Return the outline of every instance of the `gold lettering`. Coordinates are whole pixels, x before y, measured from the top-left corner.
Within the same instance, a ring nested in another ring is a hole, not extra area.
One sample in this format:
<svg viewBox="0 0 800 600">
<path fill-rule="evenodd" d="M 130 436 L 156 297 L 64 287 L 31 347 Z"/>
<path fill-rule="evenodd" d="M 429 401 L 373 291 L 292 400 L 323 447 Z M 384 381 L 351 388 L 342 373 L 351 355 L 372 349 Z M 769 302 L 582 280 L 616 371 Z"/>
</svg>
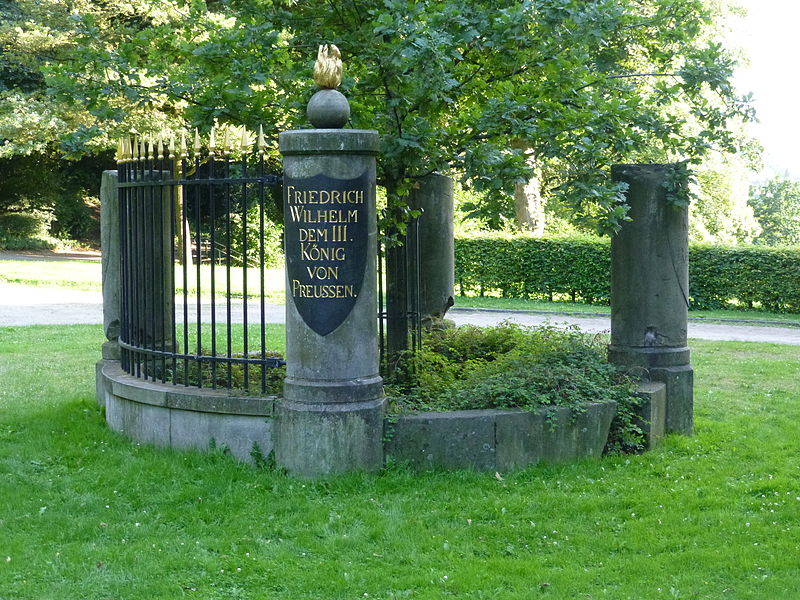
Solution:
<svg viewBox="0 0 800 600">
<path fill-rule="evenodd" d="M 304 241 L 315 242 L 322 241 L 326 242 L 329 238 L 330 229 L 312 228 L 298 228 L 299 237 L 299 241 Z"/>
<path fill-rule="evenodd" d="M 306 271 L 311 279 L 317 279 L 321 280 L 334 279 L 338 280 L 339 276 L 339 267 L 321 266 L 312 267 L 306 266 Z"/>
<path fill-rule="evenodd" d="M 325 284 L 302 284 L 297 280 L 292 280 L 292 297 L 325 299 L 332 298 L 353 298 L 357 297 L 352 285 L 340 284 L 335 285 Z"/>
</svg>

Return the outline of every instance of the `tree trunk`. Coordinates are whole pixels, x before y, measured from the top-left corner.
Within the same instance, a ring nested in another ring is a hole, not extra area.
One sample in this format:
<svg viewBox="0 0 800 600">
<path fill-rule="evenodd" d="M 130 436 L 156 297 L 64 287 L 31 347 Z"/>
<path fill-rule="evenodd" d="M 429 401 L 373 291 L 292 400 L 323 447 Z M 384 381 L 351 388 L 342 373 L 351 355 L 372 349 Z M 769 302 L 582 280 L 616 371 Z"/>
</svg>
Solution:
<svg viewBox="0 0 800 600">
<path fill-rule="evenodd" d="M 514 208 L 517 225 L 523 230 L 528 231 L 539 237 L 544 234 L 545 220 L 545 205 L 535 167 L 535 158 L 531 155 L 527 161 L 531 170 L 530 177 L 526 183 L 519 183 L 515 185 L 514 198 Z M 523 141 L 515 141 L 511 146 L 516 149 L 528 150 L 530 146 Z"/>
</svg>

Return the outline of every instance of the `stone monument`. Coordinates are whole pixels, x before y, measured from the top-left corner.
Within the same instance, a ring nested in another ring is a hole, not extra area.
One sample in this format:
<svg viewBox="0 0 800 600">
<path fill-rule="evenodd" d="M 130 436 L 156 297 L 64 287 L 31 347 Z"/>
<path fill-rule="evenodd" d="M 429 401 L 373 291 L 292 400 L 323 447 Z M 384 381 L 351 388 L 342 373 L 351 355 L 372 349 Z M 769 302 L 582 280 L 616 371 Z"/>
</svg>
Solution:
<svg viewBox="0 0 800 600">
<path fill-rule="evenodd" d="M 284 158 L 284 206 L 286 270 L 286 350 L 287 374 L 284 384 L 284 397 L 278 408 L 275 439 L 276 462 L 292 473 L 306 478 L 356 470 L 376 470 L 383 466 L 383 421 L 386 402 L 379 367 L 376 278 L 377 230 L 375 200 L 376 174 L 375 159 L 380 141 L 377 131 L 342 129 L 350 114 L 346 98 L 335 89 L 341 81 L 342 65 L 336 46 L 321 46 L 314 74 L 320 89 L 309 102 L 308 117 L 315 129 L 281 132 L 278 145 Z"/>
</svg>

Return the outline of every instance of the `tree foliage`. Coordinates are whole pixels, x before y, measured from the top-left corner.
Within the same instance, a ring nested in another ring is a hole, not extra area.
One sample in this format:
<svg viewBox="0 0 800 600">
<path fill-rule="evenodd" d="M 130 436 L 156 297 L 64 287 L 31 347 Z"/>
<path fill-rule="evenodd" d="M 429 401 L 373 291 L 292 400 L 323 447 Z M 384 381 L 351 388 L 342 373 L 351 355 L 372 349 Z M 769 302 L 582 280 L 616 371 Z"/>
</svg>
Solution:
<svg viewBox="0 0 800 600">
<path fill-rule="evenodd" d="M 761 234 L 755 239 L 756 243 L 772 246 L 783 245 L 800 245 L 800 181 L 793 180 L 787 176 L 776 176 L 765 183 L 752 188 L 749 203 L 762 230 Z"/>
<path fill-rule="evenodd" d="M 142 0 L 98 3 L 19 0 L 13 4 L 42 15 L 36 26 L 49 17 L 64 36 L 51 36 L 58 60 L 38 59 L 47 91 L 46 108 L 75 115 L 73 133 L 60 141 L 71 153 L 108 143 L 106 135 L 136 129 L 142 133 L 222 122 L 255 126 L 262 122 L 271 132 L 304 125 L 304 105 L 314 90 L 310 75 L 317 43 L 336 43 L 342 50 L 346 68 L 343 90 L 352 102 L 352 127 L 375 128 L 383 135 L 379 173 L 397 217 L 401 219 L 406 195 L 417 179 L 433 171 L 453 171 L 496 204 L 512 192 L 515 183 L 528 177 L 530 153 L 551 177 L 547 182 L 577 220 L 610 232 L 627 214 L 621 189 L 610 182 L 605 167 L 614 162 L 697 160 L 712 146 L 730 149 L 737 143 L 727 127 L 730 120 L 748 116 L 747 102 L 736 95 L 729 82 L 735 61 L 710 36 L 717 10 L 704 0 L 343 0 L 233 0 L 227 3 L 196 0 Z M 525 139 L 525 148 L 512 147 L 512 139 Z"/>
</svg>

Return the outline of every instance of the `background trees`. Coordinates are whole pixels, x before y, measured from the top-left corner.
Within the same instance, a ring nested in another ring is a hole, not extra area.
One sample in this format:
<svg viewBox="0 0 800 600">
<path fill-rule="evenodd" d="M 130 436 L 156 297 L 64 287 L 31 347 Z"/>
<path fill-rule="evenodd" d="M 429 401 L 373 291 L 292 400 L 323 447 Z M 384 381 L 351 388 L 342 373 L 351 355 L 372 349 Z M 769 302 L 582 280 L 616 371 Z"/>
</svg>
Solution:
<svg viewBox="0 0 800 600">
<path fill-rule="evenodd" d="M 800 182 L 793 180 L 786 176 L 776 176 L 765 183 L 753 187 L 749 202 L 762 230 L 756 239 L 756 243 L 768 245 L 800 245 Z"/>
<path fill-rule="evenodd" d="M 75 156 L 109 147 L 109 136 L 134 129 L 142 133 L 222 122 L 254 126 L 263 122 L 271 132 L 304 124 L 304 105 L 312 90 L 310 71 L 318 42 L 333 42 L 342 49 L 347 70 L 343 87 L 353 106 L 353 126 L 379 129 L 384 139 L 379 171 L 395 220 L 402 220 L 408 192 L 419 178 L 437 169 L 455 172 L 480 195 L 474 212 L 497 224 L 502 214 L 513 216 L 513 185 L 529 179 L 532 167 L 541 172 L 542 193 L 562 203 L 575 222 L 604 231 L 616 229 L 626 210 L 619 188 L 610 183 L 605 168 L 611 162 L 681 160 L 698 161 L 710 147 L 732 150 L 738 145 L 728 122 L 749 116 L 749 108 L 728 83 L 735 61 L 713 38 L 719 11 L 704 0 L 483 0 L 348 0 L 336 3 L 325 0 L 234 0 L 230 2 L 142 0 L 119 2 L 3 0 L 8 8 L 2 29 L 14 80 L 0 101 L 19 115 L 16 126 L 0 125 L 0 135 L 9 142 L 6 154 L 54 149 Z"/>
</svg>

